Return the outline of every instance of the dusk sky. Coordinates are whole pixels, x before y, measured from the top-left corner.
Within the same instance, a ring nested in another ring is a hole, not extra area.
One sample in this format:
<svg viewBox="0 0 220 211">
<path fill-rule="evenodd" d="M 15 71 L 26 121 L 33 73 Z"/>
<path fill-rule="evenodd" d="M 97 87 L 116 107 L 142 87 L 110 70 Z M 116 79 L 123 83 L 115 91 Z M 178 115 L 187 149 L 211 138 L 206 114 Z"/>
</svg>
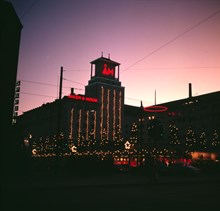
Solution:
<svg viewBox="0 0 220 211">
<path fill-rule="evenodd" d="M 201 95 L 212 92 L 220 91 L 220 0 L 11 0 L 23 26 L 21 38 L 17 80 L 21 80 L 21 89 L 19 109 L 19 115 L 26 111 L 40 106 L 44 103 L 51 102 L 58 98 L 58 89 L 61 65 L 64 69 L 63 96 L 70 94 L 70 87 L 75 87 L 75 94 L 84 94 L 84 89 L 90 78 L 90 62 L 100 57 L 102 51 L 105 58 L 109 53 L 111 59 L 121 64 L 120 80 L 125 88 L 125 104 L 139 106 L 142 99 L 144 106 L 154 105 L 154 94 L 156 89 L 158 104 L 181 99 L 188 98 L 188 84 L 192 83 L 193 96 Z"/>
</svg>

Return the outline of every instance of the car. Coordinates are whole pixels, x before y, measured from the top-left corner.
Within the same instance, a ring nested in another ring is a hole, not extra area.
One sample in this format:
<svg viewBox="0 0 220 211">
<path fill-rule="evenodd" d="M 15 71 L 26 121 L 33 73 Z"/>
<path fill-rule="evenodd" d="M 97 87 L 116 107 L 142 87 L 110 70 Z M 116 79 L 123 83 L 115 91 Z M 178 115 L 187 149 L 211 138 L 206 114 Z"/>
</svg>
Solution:
<svg viewBox="0 0 220 211">
<path fill-rule="evenodd" d="M 174 162 L 176 163 L 169 164 L 166 170 L 167 170 L 167 172 L 171 175 L 197 175 L 201 173 L 201 170 L 198 168 L 190 164 L 182 162 Z"/>
</svg>

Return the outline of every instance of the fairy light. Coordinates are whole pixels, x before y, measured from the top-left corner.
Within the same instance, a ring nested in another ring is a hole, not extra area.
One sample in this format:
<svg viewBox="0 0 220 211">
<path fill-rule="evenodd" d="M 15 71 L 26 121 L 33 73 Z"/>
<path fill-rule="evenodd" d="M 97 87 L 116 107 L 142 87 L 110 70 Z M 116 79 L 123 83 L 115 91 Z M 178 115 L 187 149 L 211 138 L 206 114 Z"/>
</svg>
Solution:
<svg viewBox="0 0 220 211">
<path fill-rule="evenodd" d="M 214 147 L 216 147 L 220 145 L 220 141 L 219 136 L 217 130 L 214 130 L 212 137 L 212 141 L 211 145 Z"/>
<path fill-rule="evenodd" d="M 119 95 L 119 114 L 118 112 L 119 118 L 119 129 L 121 129 L 121 120 L 122 112 L 121 114 L 122 102 L 122 95 L 121 97 L 122 94 L 120 90 Z"/>
<path fill-rule="evenodd" d="M 80 108 L 79 113 L 78 126 L 78 145 L 80 145 L 81 131 L 81 119 L 82 115 L 82 111 Z"/>
<path fill-rule="evenodd" d="M 73 139 L 73 117 L 74 109 L 72 108 L 70 112 L 70 133 L 69 137 L 72 142 Z"/>
<path fill-rule="evenodd" d="M 87 109 L 86 116 L 86 140 L 89 140 L 89 112 Z"/>
<path fill-rule="evenodd" d="M 110 117 L 109 108 L 110 94 L 110 90 L 108 88 L 107 95 L 107 140 L 109 140 L 109 115 Z"/>
<path fill-rule="evenodd" d="M 102 141 L 103 129 L 103 119 L 104 105 L 104 89 L 102 85 L 101 90 L 101 114 L 100 129 L 100 133 L 101 139 Z"/>
<path fill-rule="evenodd" d="M 96 123 L 97 115 L 96 117 L 97 114 L 95 110 L 94 112 L 94 139 L 96 139 Z"/>
<path fill-rule="evenodd" d="M 137 128 L 137 124 L 134 122 L 132 125 L 131 132 L 130 143 L 131 141 L 131 145 L 134 149 L 134 147 L 137 143 L 137 133 L 138 129 Z"/>
<path fill-rule="evenodd" d="M 178 126 L 177 128 L 174 121 L 169 125 L 170 139 L 171 140 L 170 143 L 172 145 L 180 145 L 180 142 L 178 138 Z"/>
<path fill-rule="evenodd" d="M 115 134 L 116 120 L 116 91 L 114 88 L 114 90 L 113 94 L 114 92 L 113 97 L 113 142 L 115 139 Z"/>
<path fill-rule="evenodd" d="M 187 152 L 189 150 L 193 150 L 193 149 L 195 146 L 196 142 L 194 132 L 191 127 L 187 130 L 186 137 L 186 142 Z"/>
</svg>

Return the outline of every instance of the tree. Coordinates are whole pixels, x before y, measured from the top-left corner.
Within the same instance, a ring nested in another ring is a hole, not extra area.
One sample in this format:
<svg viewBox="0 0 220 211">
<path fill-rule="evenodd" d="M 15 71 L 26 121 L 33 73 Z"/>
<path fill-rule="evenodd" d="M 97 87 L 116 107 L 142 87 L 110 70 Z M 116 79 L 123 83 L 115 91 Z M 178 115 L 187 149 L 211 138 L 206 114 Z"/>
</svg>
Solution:
<svg viewBox="0 0 220 211">
<path fill-rule="evenodd" d="M 137 124 L 134 122 L 132 125 L 131 130 L 131 134 L 130 139 L 131 149 L 135 149 L 137 147 L 138 137 L 138 131 Z"/>
<path fill-rule="evenodd" d="M 180 145 L 179 134 L 179 130 L 174 121 L 172 121 L 169 126 L 169 135 L 170 145 L 175 147 L 176 146 Z"/>
<path fill-rule="evenodd" d="M 156 147 L 157 149 L 158 142 L 162 141 L 164 137 L 163 128 L 163 126 L 161 122 L 157 119 L 151 119 L 148 124 L 147 127 L 147 132 L 149 139 L 149 140 L 153 142 L 155 148 Z"/>
<path fill-rule="evenodd" d="M 214 130 L 212 135 L 211 144 L 212 148 L 215 150 L 220 150 L 220 138 L 217 130 Z"/>
<path fill-rule="evenodd" d="M 205 131 L 203 130 L 200 135 L 198 141 L 198 145 L 197 150 L 201 151 L 206 150 L 207 150 L 208 144 L 207 136 Z"/>
<path fill-rule="evenodd" d="M 191 126 L 190 126 L 186 132 L 186 136 L 185 139 L 186 137 L 185 143 L 187 152 L 190 152 L 195 151 L 196 147 L 196 143 L 195 134 Z"/>
</svg>

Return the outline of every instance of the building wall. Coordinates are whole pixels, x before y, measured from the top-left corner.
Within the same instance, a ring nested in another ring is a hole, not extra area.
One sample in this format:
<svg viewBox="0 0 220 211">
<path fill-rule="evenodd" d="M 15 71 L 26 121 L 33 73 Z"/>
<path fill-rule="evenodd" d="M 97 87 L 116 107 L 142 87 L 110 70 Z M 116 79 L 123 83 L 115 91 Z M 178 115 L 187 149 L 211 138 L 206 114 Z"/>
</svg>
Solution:
<svg viewBox="0 0 220 211">
<path fill-rule="evenodd" d="M 1 46 L 1 71 L 4 72 L 4 77 L 1 77 L 1 93 L 0 95 L 2 100 L 1 103 L 1 111 L 5 112 L 1 116 L 3 124 L 7 129 L 11 126 L 13 113 L 14 100 L 15 90 L 15 86 L 17 74 L 18 57 L 19 53 L 20 39 L 22 27 L 21 23 L 11 3 L 3 1 L 0 1 L 0 11 L 1 17 L 0 21 L 1 29 L 1 34 L 0 38 Z"/>
<path fill-rule="evenodd" d="M 78 95 L 72 94 L 63 98 L 61 102 L 60 130 L 66 139 L 69 139 L 69 144 L 78 146 L 96 143 L 106 144 L 111 143 L 115 144 L 119 141 L 130 141 L 134 148 L 138 146 L 147 149 L 166 149 L 182 151 L 204 149 L 202 150 L 215 149 L 213 142 L 220 147 L 220 142 L 219 138 L 220 134 L 220 92 L 216 92 L 194 97 L 190 96 L 188 98 L 162 104 L 156 105 L 164 108 L 160 113 L 155 107 L 151 107 L 151 112 L 146 108 L 124 105 L 124 88 L 118 78 L 115 78 L 115 73 L 108 78 L 108 76 L 101 77 L 103 64 L 113 61 L 100 58 L 91 63 L 95 66 L 98 61 L 98 75 L 91 74 L 91 78 L 85 88 L 85 95 Z M 20 122 L 24 125 L 26 132 L 31 134 L 36 137 L 43 136 L 52 136 L 57 134 L 58 110 L 58 101 L 41 106 L 31 111 L 26 112 L 20 118 Z M 114 62 L 112 68 L 119 64 Z"/>
</svg>

